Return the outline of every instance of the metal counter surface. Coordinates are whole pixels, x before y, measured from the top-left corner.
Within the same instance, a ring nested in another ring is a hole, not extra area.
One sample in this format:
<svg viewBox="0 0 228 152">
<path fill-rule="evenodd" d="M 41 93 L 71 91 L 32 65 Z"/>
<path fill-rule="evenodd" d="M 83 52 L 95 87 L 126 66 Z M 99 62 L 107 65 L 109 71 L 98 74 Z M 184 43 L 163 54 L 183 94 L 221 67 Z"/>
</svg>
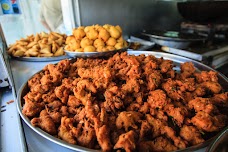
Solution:
<svg viewBox="0 0 228 152">
<path fill-rule="evenodd" d="M 43 69 L 44 66 L 51 63 L 53 64 L 59 61 L 47 62 L 31 62 L 21 61 L 12 59 L 10 60 L 11 68 L 15 85 L 16 92 L 18 92 L 22 84 L 28 80 L 31 76 L 42 69 Z M 28 149 L 29 152 L 72 152 L 74 151 L 56 144 L 44 138 L 31 129 L 22 121 L 22 124 L 23 126 L 26 139 L 26 141 Z M 201 149 L 196 151 L 197 152 L 203 152 L 207 149 L 205 148 Z M 17 150 L 12 150 L 13 152 L 17 152 Z"/>
<path fill-rule="evenodd" d="M 26 147 L 22 138 L 21 139 L 21 135 L 23 137 L 24 136 L 20 134 L 21 124 L 18 112 L 17 111 L 17 105 L 15 102 L 17 100 L 15 100 L 11 89 L 4 88 L 1 88 L 0 91 L 0 107 L 1 111 L 0 116 L 0 125 L 1 123 L 0 130 L 0 151 L 3 152 L 15 152 L 20 151 L 26 152 Z M 6 103 L 12 100 L 14 100 L 15 101 L 11 103 Z"/>
</svg>

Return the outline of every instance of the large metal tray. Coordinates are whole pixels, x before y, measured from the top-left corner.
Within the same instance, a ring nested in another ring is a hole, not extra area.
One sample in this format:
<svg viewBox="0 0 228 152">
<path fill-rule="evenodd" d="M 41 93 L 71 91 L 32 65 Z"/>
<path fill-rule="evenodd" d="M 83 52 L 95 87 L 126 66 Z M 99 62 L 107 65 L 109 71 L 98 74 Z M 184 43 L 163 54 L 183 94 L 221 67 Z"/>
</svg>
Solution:
<svg viewBox="0 0 228 152">
<path fill-rule="evenodd" d="M 81 146 L 70 144 L 51 135 L 45 132 L 39 128 L 37 127 L 32 126 L 29 119 L 22 113 L 22 108 L 24 104 L 23 96 L 28 92 L 28 85 L 26 81 L 21 87 L 18 93 L 17 104 L 18 111 L 21 117 L 28 126 L 34 131 L 38 134 L 47 139 L 57 144 L 73 150 L 80 151 L 97 151 L 95 150 L 89 149 Z M 188 62 L 192 62 L 194 64 L 198 71 L 206 71 L 211 70 L 215 71 L 213 69 L 203 64 L 193 60 L 183 57 L 171 54 L 159 52 L 145 51 L 126 51 L 131 55 L 138 55 L 142 54 L 149 55 L 153 55 L 159 58 L 162 57 L 165 59 L 168 59 L 174 61 L 175 66 L 176 64 L 176 69 L 177 71 L 180 66 L 180 63 Z M 178 150 L 177 152 L 182 152 L 198 150 L 205 147 L 211 143 L 214 139 L 216 137 L 214 137 L 201 144 L 187 148 L 182 150 Z M 223 75 L 219 73 L 218 74 L 219 82 L 225 90 L 228 90 L 228 79 Z"/>
<path fill-rule="evenodd" d="M 65 55 L 61 56 L 51 57 L 17 57 L 11 56 L 11 58 L 23 61 L 36 62 L 45 62 L 56 61 L 68 58 L 71 58 L 69 56 Z"/>
</svg>

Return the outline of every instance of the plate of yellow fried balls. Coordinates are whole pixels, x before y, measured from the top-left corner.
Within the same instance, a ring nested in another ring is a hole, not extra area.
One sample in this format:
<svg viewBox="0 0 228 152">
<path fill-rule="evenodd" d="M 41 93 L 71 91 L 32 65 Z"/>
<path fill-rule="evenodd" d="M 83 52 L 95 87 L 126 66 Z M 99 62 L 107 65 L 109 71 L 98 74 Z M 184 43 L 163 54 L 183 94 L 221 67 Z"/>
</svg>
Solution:
<svg viewBox="0 0 228 152">
<path fill-rule="evenodd" d="M 72 57 L 91 57 L 108 56 L 117 52 L 126 51 L 128 47 L 128 42 L 124 40 L 121 27 L 118 25 L 114 26 L 112 25 L 106 24 L 102 26 L 101 25 L 83 26 L 73 29 L 72 34 L 66 38 L 66 45 L 64 50 L 66 54 Z"/>
</svg>

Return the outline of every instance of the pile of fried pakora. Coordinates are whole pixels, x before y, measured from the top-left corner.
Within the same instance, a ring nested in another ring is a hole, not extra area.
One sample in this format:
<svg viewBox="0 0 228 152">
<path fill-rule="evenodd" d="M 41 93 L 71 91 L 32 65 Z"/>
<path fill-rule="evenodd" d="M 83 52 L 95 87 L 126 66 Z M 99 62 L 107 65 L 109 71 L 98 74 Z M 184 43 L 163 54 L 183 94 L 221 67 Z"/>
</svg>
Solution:
<svg viewBox="0 0 228 152">
<path fill-rule="evenodd" d="M 46 33 L 44 32 L 40 32 L 42 33 L 38 33 L 35 35 L 31 35 L 16 41 L 15 43 L 9 46 L 8 51 L 7 51 L 9 55 L 11 55 L 15 57 L 50 57 L 66 55 L 63 49 L 64 44 L 65 46 L 66 37 L 68 37 L 64 34 L 62 34 L 55 32 Z"/>
<path fill-rule="evenodd" d="M 173 61 L 155 57 L 151 55 L 148 56 L 142 55 L 137 56 L 129 55 L 125 52 L 120 54 L 116 54 L 108 59 L 83 59 L 79 58 L 74 62 L 67 60 L 62 60 L 57 65 L 51 64 L 47 65 L 41 72 L 34 75 L 28 82 L 29 92 L 23 97 L 24 103 L 22 112 L 30 119 L 32 125 L 39 127 L 48 133 L 69 143 L 78 145 L 93 149 L 100 149 L 103 151 L 123 150 L 127 152 L 134 151 L 172 151 L 188 147 L 202 143 L 213 136 L 227 125 L 228 92 L 225 92 L 222 87 L 218 82 L 217 72 L 211 71 L 207 71 L 197 72 L 195 67 L 191 62 L 187 62 L 180 65 L 180 72 L 177 72 L 173 69 L 174 65 Z"/>
<path fill-rule="evenodd" d="M 73 30 L 73 35 L 68 36 L 66 40 L 66 44 L 67 44 L 65 48 L 67 51 L 78 52 L 103 52 L 117 50 L 127 47 L 127 42 L 123 39 L 121 27 L 119 25 L 115 26 L 107 24 L 103 25 L 104 26 L 99 25 L 85 26 L 87 27 L 82 26 L 77 28 Z"/>
</svg>

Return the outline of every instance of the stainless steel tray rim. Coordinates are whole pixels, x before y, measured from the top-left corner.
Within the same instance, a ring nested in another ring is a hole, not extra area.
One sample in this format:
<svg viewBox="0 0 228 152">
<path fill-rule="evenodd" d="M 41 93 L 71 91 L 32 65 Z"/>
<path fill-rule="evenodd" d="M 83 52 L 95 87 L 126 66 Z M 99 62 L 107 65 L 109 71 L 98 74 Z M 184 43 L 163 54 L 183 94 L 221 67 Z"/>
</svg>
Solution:
<svg viewBox="0 0 228 152">
<path fill-rule="evenodd" d="M 35 62 L 43 62 L 56 61 L 69 58 L 69 56 L 68 55 L 64 55 L 64 56 L 48 57 L 18 57 L 10 56 L 11 58 L 22 61 Z"/>
<path fill-rule="evenodd" d="M 206 39 L 204 37 L 198 38 L 186 38 L 172 37 L 161 36 L 153 34 L 142 33 L 143 35 L 148 36 L 152 38 L 154 38 L 167 41 L 171 41 L 184 42 L 201 41 L 203 41 Z"/>
</svg>

